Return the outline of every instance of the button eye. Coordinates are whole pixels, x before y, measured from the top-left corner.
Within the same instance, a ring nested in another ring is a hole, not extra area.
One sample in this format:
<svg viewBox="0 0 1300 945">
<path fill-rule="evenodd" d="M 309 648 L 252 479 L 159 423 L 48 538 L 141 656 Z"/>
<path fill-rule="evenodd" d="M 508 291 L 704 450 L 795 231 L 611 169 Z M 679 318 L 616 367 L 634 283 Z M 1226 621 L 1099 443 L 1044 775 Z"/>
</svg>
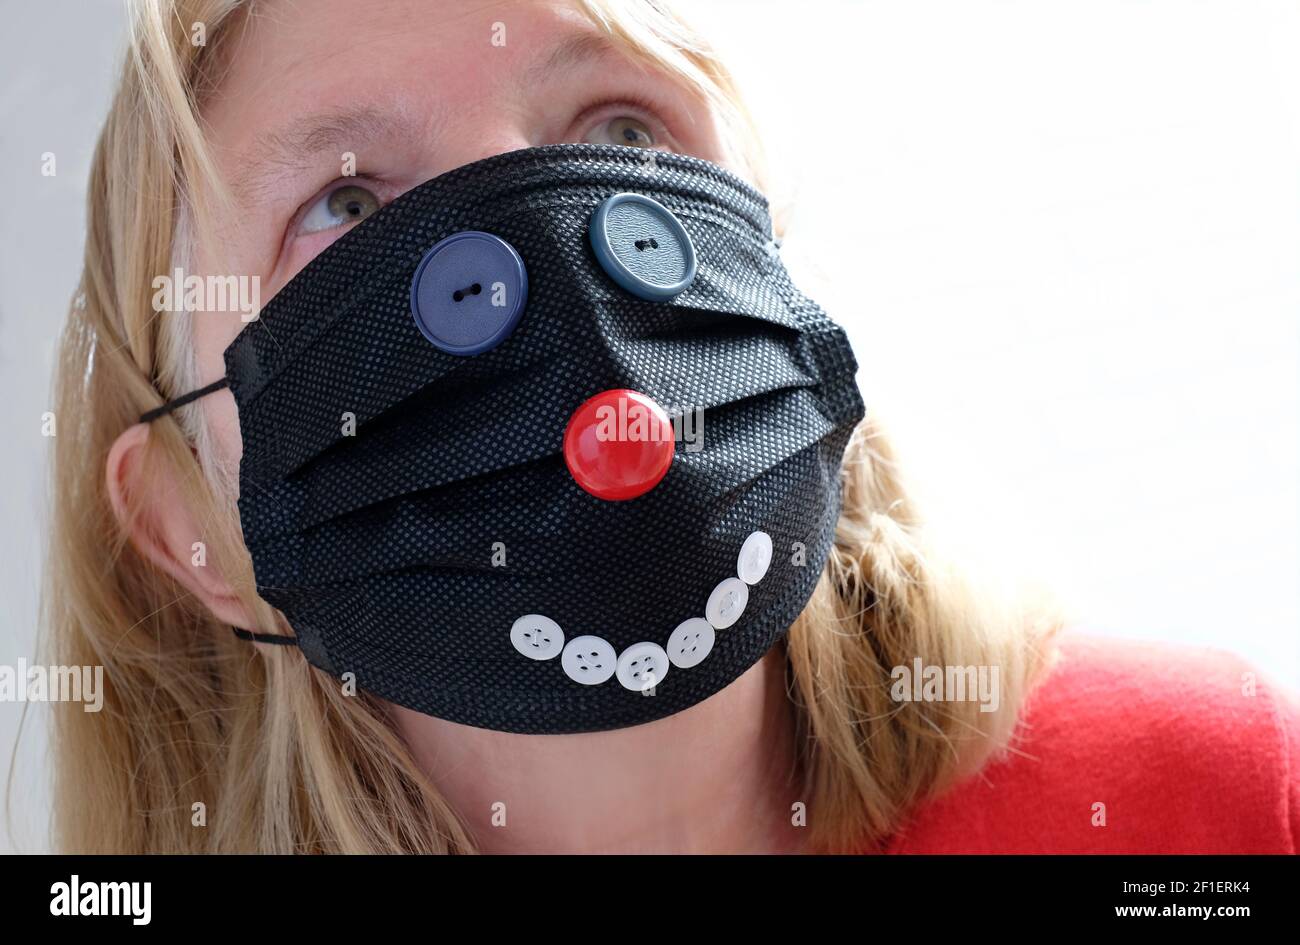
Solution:
<svg viewBox="0 0 1300 945">
<path fill-rule="evenodd" d="M 691 238 L 681 222 L 668 208 L 651 198 L 635 193 L 625 192 L 612 195 L 599 205 L 589 221 L 588 236 L 597 261 L 614 282 L 631 294 L 649 301 L 669 301 L 688 287 L 696 276 L 696 256 Z"/>
<path fill-rule="evenodd" d="M 440 241 L 427 252 L 414 273 L 411 288 L 411 308 L 417 329 L 434 345 L 449 354 L 461 356 L 481 354 L 501 343 L 512 333 L 524 310 L 528 287 L 527 274 L 522 258 L 506 241 L 492 234 L 476 231 L 462 231 Z"/>
<path fill-rule="evenodd" d="M 646 124 L 631 116 L 621 116 L 599 123 L 584 138 L 584 142 L 595 144 L 610 144 L 643 148 L 653 148 L 655 144 L 654 136 Z"/>
</svg>

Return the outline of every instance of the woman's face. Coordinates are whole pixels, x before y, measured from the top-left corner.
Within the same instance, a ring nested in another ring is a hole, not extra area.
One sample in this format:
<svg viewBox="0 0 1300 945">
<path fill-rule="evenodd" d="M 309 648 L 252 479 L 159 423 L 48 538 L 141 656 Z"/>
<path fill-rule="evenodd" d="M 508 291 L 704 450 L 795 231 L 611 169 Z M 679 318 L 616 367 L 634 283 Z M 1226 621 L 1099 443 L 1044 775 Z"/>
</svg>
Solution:
<svg viewBox="0 0 1300 945">
<path fill-rule="evenodd" d="M 219 82 L 202 107 L 216 163 L 234 198 L 232 211 L 220 214 L 211 237 L 197 245 L 189 270 L 201 275 L 258 276 L 263 304 L 319 252 L 366 216 L 422 182 L 468 162 L 523 147 L 582 141 L 652 147 L 725 162 L 719 136 L 707 107 L 666 76 L 637 63 L 609 43 L 580 12 L 561 2 L 515 0 L 493 3 L 415 0 L 314 0 L 310 5 L 272 0 L 235 28 L 239 36 L 225 49 Z M 234 313 L 198 313 L 193 331 L 203 381 L 223 375 L 222 352 L 246 324 Z M 242 450 L 233 396 L 224 391 L 203 403 L 223 461 L 236 464 Z"/>
<path fill-rule="evenodd" d="M 654 147 L 726 163 L 720 136 L 708 107 L 665 75 L 640 65 L 608 43 L 580 13 L 558 0 L 507 0 L 488 4 L 466 0 L 313 0 L 309 3 L 260 2 L 222 50 L 219 77 L 201 105 L 215 162 L 234 200 L 195 247 L 186 275 L 258 276 L 263 303 L 356 222 L 420 183 L 468 162 L 524 147 L 582 141 Z M 626 817 L 626 803 L 639 791 L 656 797 L 636 822 L 661 842 L 675 842 L 696 803 L 725 801 L 737 833 L 751 833 L 756 783 L 783 783 L 790 758 L 783 661 L 769 656 L 712 699 L 656 723 L 598 735 L 534 738 L 459 726 L 392 706 L 395 724 L 417 758 L 475 828 L 495 837 L 481 820 L 494 798 L 512 797 L 512 815 L 535 833 L 516 827 L 509 841 L 519 848 L 527 835 L 544 844 L 589 835 L 604 842 Z M 253 626 L 217 568 L 187 566 L 197 525 L 171 488 L 149 489 L 161 542 L 146 535 L 137 542 L 200 597 L 219 619 L 235 626 Z M 223 351 L 245 325 L 238 313 L 196 313 L 193 330 L 202 383 L 224 375 Z M 236 469 L 242 450 L 234 398 L 225 390 L 200 400 L 223 467 Z M 109 459 L 108 477 L 116 508 L 122 507 L 132 452 L 146 434 L 139 424 L 120 438 Z M 705 799 L 682 790 L 680 767 L 709 774 L 698 786 Z"/>
</svg>

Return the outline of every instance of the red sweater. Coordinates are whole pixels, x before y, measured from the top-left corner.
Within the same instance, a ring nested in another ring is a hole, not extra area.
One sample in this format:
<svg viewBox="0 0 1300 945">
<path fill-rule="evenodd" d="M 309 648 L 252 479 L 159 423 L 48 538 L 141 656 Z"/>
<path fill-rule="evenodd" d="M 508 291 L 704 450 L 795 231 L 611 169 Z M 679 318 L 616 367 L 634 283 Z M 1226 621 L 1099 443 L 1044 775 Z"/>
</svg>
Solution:
<svg viewBox="0 0 1300 945">
<path fill-rule="evenodd" d="M 1300 710 L 1291 695 L 1256 677 L 1254 695 L 1245 688 L 1254 670 L 1238 658 L 1217 651 L 1069 635 L 1062 640 L 1060 659 L 1026 703 L 1014 748 L 986 765 L 981 772 L 917 810 L 886 848 L 893 853 L 1296 853 L 1300 830 Z M 1105 826 L 1094 826 L 1094 804 L 1104 804 Z"/>
</svg>

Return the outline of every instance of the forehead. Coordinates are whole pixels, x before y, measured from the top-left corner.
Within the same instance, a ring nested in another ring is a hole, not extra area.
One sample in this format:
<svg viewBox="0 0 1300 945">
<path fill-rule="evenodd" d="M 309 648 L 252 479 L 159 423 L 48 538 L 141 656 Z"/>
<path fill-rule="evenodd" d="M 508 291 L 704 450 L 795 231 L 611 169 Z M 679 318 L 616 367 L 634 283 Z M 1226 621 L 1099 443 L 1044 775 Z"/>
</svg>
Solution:
<svg viewBox="0 0 1300 945">
<path fill-rule="evenodd" d="M 560 0 L 504 0 L 492 4 L 462 0 L 368 0 L 364 5 L 351 0 L 272 0 L 257 4 L 233 26 L 220 51 L 215 77 L 203 99 L 204 121 L 214 145 L 222 149 L 278 134 L 310 115 L 334 111 L 361 122 L 374 113 L 425 125 L 447 110 L 508 108 L 512 93 L 531 88 L 540 77 L 588 59 L 617 54 L 610 42 L 574 4 Z"/>
<path fill-rule="evenodd" d="M 219 112 L 229 101 L 265 94 L 278 103 L 296 102 L 303 93 L 317 94 L 414 84 L 436 78 L 439 90 L 478 85 L 525 63 L 536 53 L 578 33 L 595 34 L 594 27 L 576 5 L 562 0 L 501 0 L 492 4 L 463 0 L 368 0 L 363 5 L 350 0 L 265 0 L 252 6 L 235 27 L 223 53 L 218 89 L 209 106 Z"/>
</svg>

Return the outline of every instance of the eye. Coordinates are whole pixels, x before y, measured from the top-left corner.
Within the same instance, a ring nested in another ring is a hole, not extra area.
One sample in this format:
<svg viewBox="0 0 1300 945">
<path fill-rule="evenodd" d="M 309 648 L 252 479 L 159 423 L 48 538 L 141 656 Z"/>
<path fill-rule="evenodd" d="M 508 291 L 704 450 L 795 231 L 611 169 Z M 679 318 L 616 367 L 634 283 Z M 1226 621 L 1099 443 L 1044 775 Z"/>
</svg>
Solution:
<svg viewBox="0 0 1300 945">
<path fill-rule="evenodd" d="M 654 135 L 644 122 L 630 116 L 619 116 L 599 123 L 584 137 L 583 142 L 597 144 L 611 144 L 652 149 L 655 145 Z"/>
<path fill-rule="evenodd" d="M 347 184 L 336 188 L 325 194 L 311 206 L 303 216 L 299 225 L 299 234 L 310 234 L 358 222 L 368 217 L 383 205 L 373 192 L 355 184 Z"/>
</svg>

